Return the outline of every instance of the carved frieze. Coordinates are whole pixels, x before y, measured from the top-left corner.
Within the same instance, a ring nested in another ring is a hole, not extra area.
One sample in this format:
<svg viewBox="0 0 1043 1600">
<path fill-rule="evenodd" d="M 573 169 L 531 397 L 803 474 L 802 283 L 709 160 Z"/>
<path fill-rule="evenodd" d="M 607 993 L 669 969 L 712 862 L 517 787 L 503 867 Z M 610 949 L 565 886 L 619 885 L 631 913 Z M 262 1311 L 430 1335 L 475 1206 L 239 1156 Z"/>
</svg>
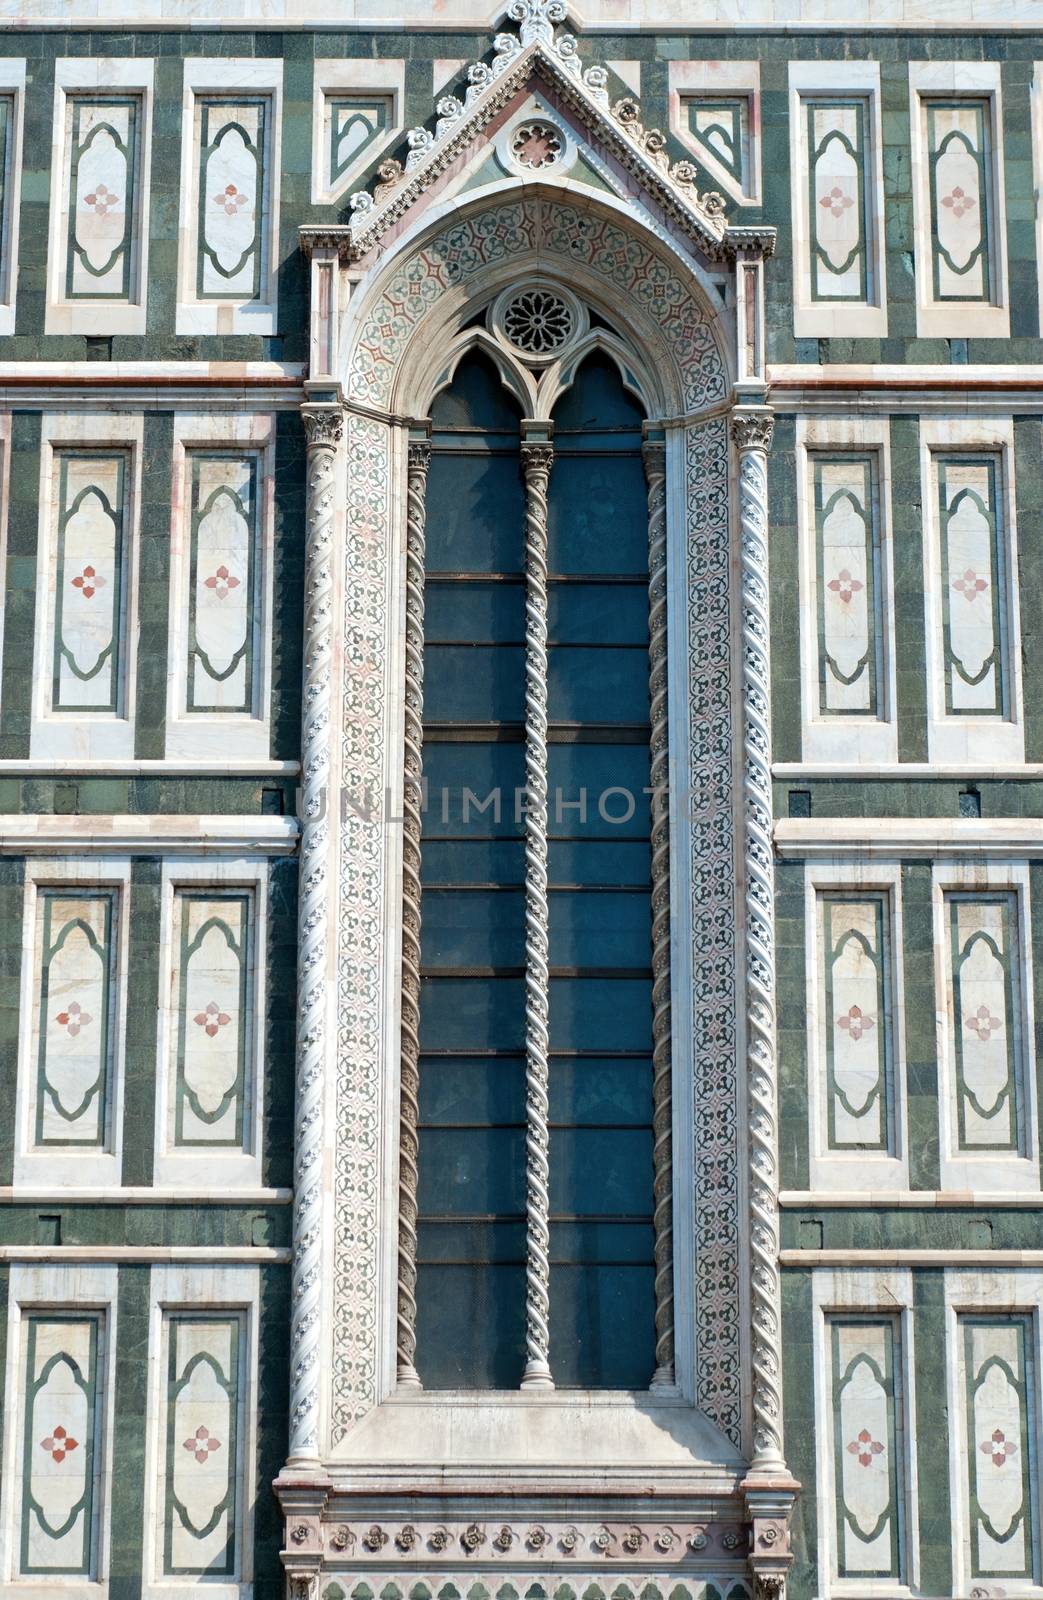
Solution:
<svg viewBox="0 0 1043 1600">
<path fill-rule="evenodd" d="M 343 1565 L 345 1559 L 365 1566 L 395 1567 L 404 1555 L 449 1568 L 470 1561 L 534 1565 L 543 1568 L 563 1563 L 631 1563 L 672 1569 L 730 1560 L 741 1563 L 747 1551 L 747 1527 L 736 1523 L 686 1520 L 608 1521 L 487 1520 L 462 1517 L 458 1520 L 352 1523 L 337 1520 L 322 1524 L 324 1565 Z M 293 1545 L 298 1529 L 291 1523 L 287 1537 Z"/>
</svg>

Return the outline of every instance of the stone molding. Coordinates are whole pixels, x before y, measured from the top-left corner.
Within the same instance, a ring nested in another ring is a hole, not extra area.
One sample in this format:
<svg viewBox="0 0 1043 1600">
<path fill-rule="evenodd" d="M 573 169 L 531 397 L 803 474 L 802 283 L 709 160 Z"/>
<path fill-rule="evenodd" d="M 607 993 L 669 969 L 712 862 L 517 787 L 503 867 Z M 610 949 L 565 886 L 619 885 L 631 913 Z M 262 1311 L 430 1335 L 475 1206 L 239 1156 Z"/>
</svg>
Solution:
<svg viewBox="0 0 1043 1600">
<path fill-rule="evenodd" d="M 810 818 L 779 818 L 773 826 L 776 853 L 789 860 L 850 855 L 875 858 L 932 859 L 967 855 L 989 859 L 1037 859 L 1043 856 L 1043 819 L 1029 817 L 1012 819 L 903 817 L 861 818 Z"/>
<path fill-rule="evenodd" d="M 52 855 L 71 852 L 165 855 L 186 854 L 205 856 L 276 856 L 293 854 L 297 847 L 300 830 L 296 819 L 285 817 L 229 815 L 195 816 L 182 814 L 122 815 L 59 815 L 29 813 L 0 815 L 0 855 L 21 855 L 40 852 Z"/>
<path fill-rule="evenodd" d="M 767 407 L 739 407 L 732 413 L 731 434 L 740 459 L 738 479 L 741 570 L 744 876 L 746 920 L 745 959 L 747 1092 L 750 1100 L 749 1137 L 750 1284 L 752 1311 L 753 1414 L 753 1471 L 776 1472 L 783 1468 L 781 1365 L 781 1297 L 779 1280 L 777 1074 L 775 1049 L 774 866 L 772 849 L 771 726 L 767 462 L 774 423 Z"/>
<path fill-rule="evenodd" d="M 336 502 L 335 467 L 343 432 L 343 415 L 338 404 L 302 408 L 307 447 L 306 547 L 304 593 L 304 643 L 300 883 L 298 922 L 298 988 L 294 1167 L 294 1233 L 291 1308 L 291 1364 L 290 1461 L 320 1458 L 321 1249 L 323 1202 L 324 1099 L 328 996 L 328 943 L 330 911 L 327 859 L 329 848 L 329 725 L 332 696 L 333 632 L 333 546 Z"/>
</svg>

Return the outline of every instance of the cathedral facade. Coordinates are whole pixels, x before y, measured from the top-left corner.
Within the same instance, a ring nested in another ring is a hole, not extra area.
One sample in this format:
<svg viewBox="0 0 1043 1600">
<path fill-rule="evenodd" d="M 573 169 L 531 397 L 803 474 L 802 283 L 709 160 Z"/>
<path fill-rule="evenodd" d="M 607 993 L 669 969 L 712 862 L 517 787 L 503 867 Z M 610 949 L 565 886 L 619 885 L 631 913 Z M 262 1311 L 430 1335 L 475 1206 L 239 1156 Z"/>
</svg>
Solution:
<svg viewBox="0 0 1043 1600">
<path fill-rule="evenodd" d="M 20 1600 L 1002 1600 L 1043 1597 L 1043 1259 L 1037 994 L 1043 996 L 1043 504 L 1043 34 L 1031 0 L 510 1 L 507 9 L 417 0 L 132 0 L 0 0 L 0 930 L 0 1366 L 0 1590 Z"/>
</svg>

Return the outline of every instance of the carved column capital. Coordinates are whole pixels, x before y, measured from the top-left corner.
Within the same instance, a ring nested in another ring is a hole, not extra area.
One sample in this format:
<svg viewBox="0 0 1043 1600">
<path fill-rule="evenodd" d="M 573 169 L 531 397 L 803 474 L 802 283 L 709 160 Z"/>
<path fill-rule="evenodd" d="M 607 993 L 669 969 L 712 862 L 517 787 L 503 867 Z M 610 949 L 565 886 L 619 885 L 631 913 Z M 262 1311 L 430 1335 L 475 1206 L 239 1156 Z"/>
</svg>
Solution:
<svg viewBox="0 0 1043 1600">
<path fill-rule="evenodd" d="M 416 441 L 411 440 L 408 444 L 408 471 L 412 473 L 416 472 L 426 474 L 430 465 L 432 447 L 429 441 L 424 440 Z"/>
<path fill-rule="evenodd" d="M 302 406 L 302 414 L 308 451 L 323 447 L 333 450 L 338 447 L 343 436 L 343 410 L 339 405 L 331 406 Z"/>
<path fill-rule="evenodd" d="M 771 447 L 774 424 L 774 414 L 769 407 L 738 407 L 732 412 L 731 423 L 732 438 L 739 452 L 754 451 L 768 452 Z"/>
<path fill-rule="evenodd" d="M 523 472 L 528 480 L 530 474 L 549 474 L 554 458 L 554 446 L 548 442 L 523 442 L 520 447 L 520 456 Z"/>
</svg>

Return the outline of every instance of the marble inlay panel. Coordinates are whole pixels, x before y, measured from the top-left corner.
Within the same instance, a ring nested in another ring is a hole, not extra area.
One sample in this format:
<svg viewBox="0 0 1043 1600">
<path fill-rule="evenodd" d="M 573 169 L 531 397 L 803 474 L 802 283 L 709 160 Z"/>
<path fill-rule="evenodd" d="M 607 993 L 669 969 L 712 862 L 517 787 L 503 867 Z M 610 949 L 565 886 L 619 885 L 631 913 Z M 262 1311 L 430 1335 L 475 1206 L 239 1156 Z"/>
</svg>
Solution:
<svg viewBox="0 0 1043 1600">
<path fill-rule="evenodd" d="M 253 902 L 250 893 L 220 895 L 180 890 L 174 898 L 175 968 L 173 987 L 177 1016 L 175 1069 L 171 1077 L 174 1097 L 174 1146 L 200 1145 L 242 1147 L 249 1057 Z"/>
<path fill-rule="evenodd" d="M 846 1321 L 838 1318 L 829 1321 L 833 1405 L 838 1576 L 844 1578 L 890 1577 L 899 1581 L 903 1576 L 900 1528 L 900 1465 L 897 1436 L 896 1381 L 897 1327 L 892 1319 Z"/>
<path fill-rule="evenodd" d="M 259 568 L 258 457 L 191 453 L 191 534 L 187 684 L 188 712 L 253 712 L 256 703 L 254 634 Z"/>
<path fill-rule="evenodd" d="M 43 1314 L 28 1316 L 23 1323 L 25 1346 L 23 1405 L 22 1493 L 19 1571 L 24 1576 L 65 1575 L 94 1579 L 96 1558 L 94 1516 L 99 1461 L 98 1412 L 99 1317 Z"/>
<path fill-rule="evenodd" d="M 113 1031 L 117 892 L 110 889 L 87 893 L 58 889 L 44 890 L 38 895 L 35 946 L 38 969 L 34 1030 L 38 1043 L 33 1147 L 71 1145 L 101 1147 L 107 1142 Z"/>
<path fill-rule="evenodd" d="M 124 452 L 108 454 L 59 450 L 55 452 L 56 538 L 52 704 L 55 711 L 121 711 L 123 630 L 123 592 L 126 560 L 125 537 L 127 458 Z"/>
<path fill-rule="evenodd" d="M 242 1411 L 241 1358 L 242 1328 L 240 1316 L 172 1314 L 166 1321 L 167 1357 L 163 1476 L 163 1571 L 165 1576 L 233 1577 L 238 1565 L 242 1503 Z"/>
<path fill-rule="evenodd" d="M 66 102 L 67 132 L 66 169 L 68 177 L 66 258 L 64 291 L 68 299 L 131 300 L 134 296 L 133 268 L 138 205 L 141 98 L 135 94 L 109 98 L 74 94 Z"/>
</svg>

